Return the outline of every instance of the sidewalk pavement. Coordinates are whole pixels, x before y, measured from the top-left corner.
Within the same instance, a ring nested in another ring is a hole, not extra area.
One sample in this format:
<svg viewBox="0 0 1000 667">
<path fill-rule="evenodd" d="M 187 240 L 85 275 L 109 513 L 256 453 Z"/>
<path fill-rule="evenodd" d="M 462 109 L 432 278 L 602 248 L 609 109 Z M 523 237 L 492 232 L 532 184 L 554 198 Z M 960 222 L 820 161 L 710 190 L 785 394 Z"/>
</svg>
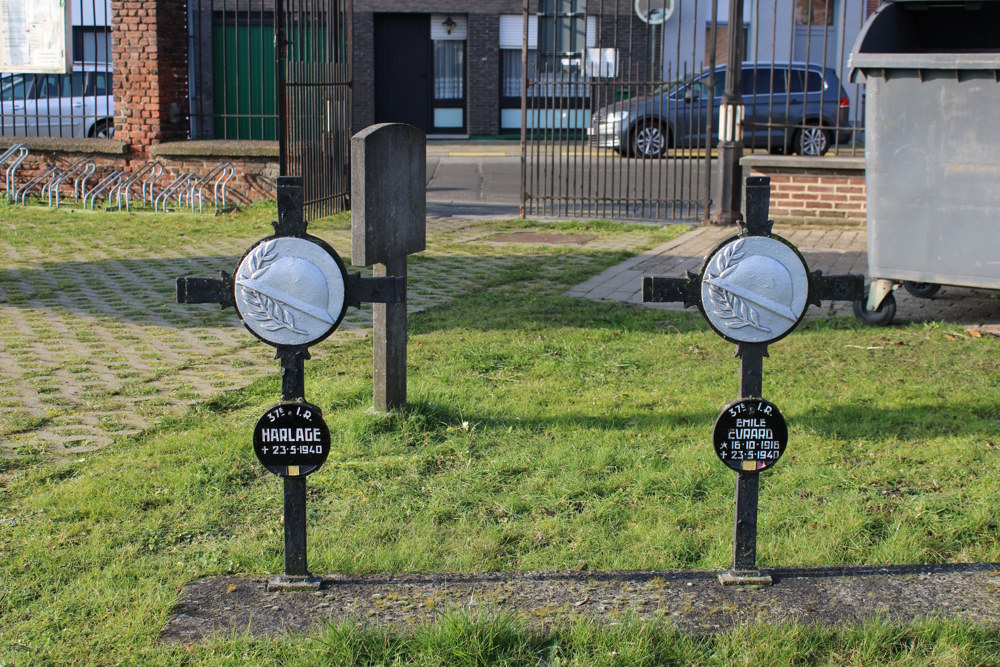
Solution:
<svg viewBox="0 0 1000 667">
<path fill-rule="evenodd" d="M 612 267 L 569 290 L 567 296 L 581 297 L 599 301 L 617 301 L 666 310 L 683 310 L 682 304 L 641 304 L 641 284 L 643 275 L 683 276 L 687 270 L 698 274 L 707 255 L 725 239 L 735 234 L 734 228 L 705 225 Z M 902 289 L 896 290 L 897 312 L 894 323 L 912 322 L 942 321 L 1000 336 L 1000 295 L 996 291 L 944 286 L 932 299 L 918 299 Z M 810 271 L 821 270 L 824 275 L 853 274 L 867 275 L 866 231 L 858 230 L 776 227 L 775 233 L 790 241 L 802 252 Z M 827 302 L 820 308 L 810 308 L 806 317 L 823 317 L 833 315 L 853 316 L 853 305 L 848 302 Z"/>
<path fill-rule="evenodd" d="M 428 158 L 451 157 L 474 157 L 478 158 L 505 157 L 520 157 L 521 153 L 520 140 L 495 140 L 437 139 L 429 138 L 426 143 L 426 154 Z"/>
</svg>

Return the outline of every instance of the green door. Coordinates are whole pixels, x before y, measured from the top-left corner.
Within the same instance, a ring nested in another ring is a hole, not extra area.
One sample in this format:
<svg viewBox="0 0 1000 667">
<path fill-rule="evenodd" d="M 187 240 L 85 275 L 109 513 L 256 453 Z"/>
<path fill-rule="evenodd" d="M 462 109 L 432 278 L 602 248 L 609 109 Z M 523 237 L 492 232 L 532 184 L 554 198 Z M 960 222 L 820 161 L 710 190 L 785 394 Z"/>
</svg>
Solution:
<svg viewBox="0 0 1000 667">
<path fill-rule="evenodd" d="M 216 139 L 277 140 L 275 92 L 275 76 L 274 29 L 272 25 L 216 24 L 213 28 L 214 129 Z"/>
</svg>

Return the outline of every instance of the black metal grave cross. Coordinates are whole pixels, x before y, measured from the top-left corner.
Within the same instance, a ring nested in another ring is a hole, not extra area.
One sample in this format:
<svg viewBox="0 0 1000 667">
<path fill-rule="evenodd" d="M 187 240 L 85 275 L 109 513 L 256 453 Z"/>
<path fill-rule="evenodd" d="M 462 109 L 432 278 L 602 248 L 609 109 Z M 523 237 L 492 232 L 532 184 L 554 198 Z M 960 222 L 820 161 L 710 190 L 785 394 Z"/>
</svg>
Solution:
<svg viewBox="0 0 1000 667">
<path fill-rule="evenodd" d="M 268 582 L 269 589 L 317 588 L 321 582 L 308 571 L 306 552 L 306 476 L 321 466 L 329 451 L 329 433 L 318 407 L 305 402 L 304 361 L 310 358 L 309 346 L 326 338 L 338 327 L 348 306 L 358 307 L 362 303 L 403 303 L 406 296 L 406 277 L 388 276 L 364 279 L 359 273 L 348 274 L 337 252 L 320 239 L 309 235 L 303 213 L 302 178 L 297 176 L 279 176 L 277 186 L 278 221 L 272 223 L 275 233 L 252 246 L 240 261 L 233 275 L 223 270 L 220 278 L 181 277 L 177 279 L 177 301 L 190 304 L 212 303 L 235 308 L 249 331 L 275 348 L 281 368 L 281 403 L 269 409 L 255 428 L 254 447 L 259 459 L 270 471 L 284 478 L 284 574 Z"/>
<path fill-rule="evenodd" d="M 740 360 L 740 400 L 726 406 L 716 422 L 713 438 L 718 457 L 737 473 L 732 567 L 718 577 L 723 584 L 770 584 L 770 577 L 756 567 L 756 554 L 759 472 L 773 465 L 784 450 L 788 431 L 777 407 L 762 399 L 763 359 L 768 356 L 768 345 L 787 335 L 799 324 L 808 305 L 819 305 L 824 300 L 856 300 L 864 297 L 864 275 L 823 276 L 820 271 L 809 272 L 804 259 L 793 245 L 772 233 L 773 221 L 768 220 L 770 179 L 766 177 L 746 178 L 746 220 L 740 223 L 739 234 L 727 239 L 708 255 L 699 275 L 688 272 L 684 278 L 643 276 L 643 303 L 682 302 L 685 307 L 696 306 L 718 335 L 737 344 L 736 355 Z"/>
</svg>

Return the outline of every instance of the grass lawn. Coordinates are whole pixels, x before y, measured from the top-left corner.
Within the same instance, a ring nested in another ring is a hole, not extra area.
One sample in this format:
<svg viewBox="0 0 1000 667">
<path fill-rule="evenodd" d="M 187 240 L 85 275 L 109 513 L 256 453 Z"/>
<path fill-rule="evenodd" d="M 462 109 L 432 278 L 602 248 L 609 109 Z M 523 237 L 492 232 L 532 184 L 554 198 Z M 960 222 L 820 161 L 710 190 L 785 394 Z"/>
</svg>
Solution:
<svg viewBox="0 0 1000 667">
<path fill-rule="evenodd" d="M 411 264 L 435 288 L 450 289 L 447 300 L 410 317 L 408 412 L 386 417 L 371 414 L 371 337 L 333 337 L 306 367 L 307 399 L 323 408 L 335 442 L 328 462 L 309 479 L 309 568 L 318 573 L 587 569 L 721 568 L 729 565 L 733 475 L 711 451 L 710 428 L 722 405 L 738 396 L 738 363 L 725 343 L 694 312 L 666 312 L 566 298 L 564 291 L 631 253 L 556 246 L 500 246 L 488 242 L 488 233 L 522 228 L 631 239 L 647 248 L 683 231 L 596 223 L 510 223 L 479 223 L 484 235 L 438 231 Z M 255 641 L 236 636 L 192 647 L 162 647 L 156 639 L 182 586 L 192 579 L 227 573 L 274 573 L 282 570 L 281 484 L 254 459 L 249 435 L 258 416 L 280 396 L 276 362 L 269 375 L 182 413 L 166 412 L 150 428 L 79 458 L 61 459 L 0 446 L 0 665 L 69 664 L 708 664 L 998 664 L 1000 649 L 996 629 L 934 620 L 903 627 L 881 624 L 839 629 L 747 626 L 713 637 L 682 636 L 665 623 L 629 623 L 610 627 L 574 622 L 534 631 L 520 619 L 451 617 L 406 634 L 342 624 L 315 636 Z M 758 560 L 763 565 L 1000 562 L 1000 515 L 995 504 L 1000 455 L 1000 340 L 959 335 L 946 323 L 870 329 L 841 318 L 807 321 L 765 359 L 764 396 L 779 406 L 789 422 L 790 444 L 780 463 L 762 476 Z M 223 217 L 54 211 L 0 206 L 5 243 L 56 262 L 72 261 L 86 247 L 114 247 L 137 257 L 155 257 L 192 239 L 258 238 L 268 233 L 269 206 Z M 349 256 L 345 216 L 310 227 Z M 12 278 L 0 271 L 0 293 L 16 294 Z"/>
</svg>

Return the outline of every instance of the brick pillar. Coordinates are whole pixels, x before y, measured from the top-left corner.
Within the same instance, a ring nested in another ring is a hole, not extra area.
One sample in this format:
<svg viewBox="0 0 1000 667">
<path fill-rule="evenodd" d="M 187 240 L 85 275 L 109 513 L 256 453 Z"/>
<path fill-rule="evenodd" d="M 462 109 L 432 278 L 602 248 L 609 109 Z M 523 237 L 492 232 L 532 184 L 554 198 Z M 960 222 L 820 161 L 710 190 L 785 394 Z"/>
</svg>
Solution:
<svg viewBox="0 0 1000 667">
<path fill-rule="evenodd" d="M 112 0 L 112 53 L 114 72 L 115 138 L 129 142 L 133 157 L 145 158 L 149 145 L 187 138 L 188 85 L 187 80 L 187 4 L 185 0 Z"/>
</svg>

